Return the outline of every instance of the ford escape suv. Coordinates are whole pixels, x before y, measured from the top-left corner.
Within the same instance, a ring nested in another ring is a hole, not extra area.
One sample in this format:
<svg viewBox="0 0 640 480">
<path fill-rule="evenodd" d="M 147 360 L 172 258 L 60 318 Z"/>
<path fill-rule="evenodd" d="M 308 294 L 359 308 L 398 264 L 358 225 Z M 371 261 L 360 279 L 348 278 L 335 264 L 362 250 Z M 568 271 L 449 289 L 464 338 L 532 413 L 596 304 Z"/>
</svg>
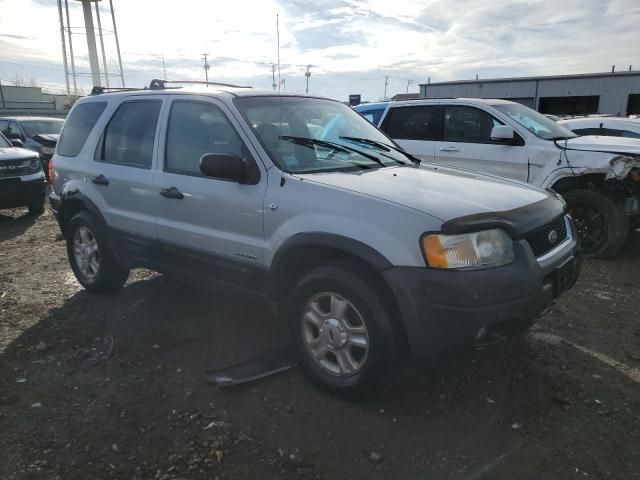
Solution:
<svg viewBox="0 0 640 480">
<path fill-rule="evenodd" d="M 548 306 L 573 285 L 580 270 L 575 230 L 563 200 L 555 194 L 509 180 L 434 166 L 425 168 L 349 107 L 336 101 L 213 84 L 202 87 L 176 87 L 154 80 L 147 90 L 96 93 L 75 103 L 65 124 L 52 161 L 53 190 L 49 199 L 67 242 L 70 265 L 80 283 L 89 291 L 106 293 L 122 286 L 132 268 L 143 266 L 204 285 L 235 287 L 243 296 L 252 293 L 267 299 L 290 324 L 293 342 L 305 370 L 322 385 L 344 393 L 364 389 L 391 368 L 395 354 L 408 349 L 415 361 L 427 361 L 452 345 L 488 343 L 523 331 L 535 322 Z"/>
</svg>

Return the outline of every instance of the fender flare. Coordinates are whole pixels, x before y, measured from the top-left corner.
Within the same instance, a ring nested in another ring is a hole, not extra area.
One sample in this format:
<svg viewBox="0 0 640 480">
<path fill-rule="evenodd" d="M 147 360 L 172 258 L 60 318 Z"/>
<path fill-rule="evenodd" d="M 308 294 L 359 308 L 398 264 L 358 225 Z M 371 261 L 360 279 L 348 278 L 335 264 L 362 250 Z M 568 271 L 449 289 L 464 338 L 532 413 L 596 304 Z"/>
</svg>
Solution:
<svg viewBox="0 0 640 480">
<path fill-rule="evenodd" d="M 288 253 L 297 248 L 302 247 L 316 247 L 336 249 L 352 255 L 366 263 L 379 272 L 387 269 L 393 266 L 391 262 L 382 254 L 368 245 L 358 240 L 340 235 L 336 234 L 320 232 L 302 232 L 294 235 L 281 244 L 271 261 L 270 270 L 272 278 L 276 279 L 281 266 Z"/>
<path fill-rule="evenodd" d="M 66 215 L 65 210 L 65 205 L 68 205 L 72 202 L 78 202 L 82 204 L 84 210 L 88 211 L 93 216 L 97 219 L 109 243 L 111 242 L 108 225 L 104 217 L 97 206 L 86 195 L 82 194 L 78 189 L 63 192 L 60 199 L 60 205 L 58 214 L 63 232 L 66 234 L 67 222 L 72 218 L 68 218 L 65 222 Z"/>
</svg>

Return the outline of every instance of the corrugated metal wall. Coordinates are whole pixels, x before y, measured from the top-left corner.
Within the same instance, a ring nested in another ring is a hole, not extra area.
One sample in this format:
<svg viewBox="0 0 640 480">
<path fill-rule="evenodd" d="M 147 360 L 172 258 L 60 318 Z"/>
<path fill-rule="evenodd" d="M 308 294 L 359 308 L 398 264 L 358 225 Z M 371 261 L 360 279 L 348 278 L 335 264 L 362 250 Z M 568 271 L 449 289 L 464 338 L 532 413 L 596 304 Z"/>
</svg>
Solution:
<svg viewBox="0 0 640 480">
<path fill-rule="evenodd" d="M 599 113 L 624 114 L 626 111 L 629 94 L 640 94 L 640 74 L 632 75 L 613 74 L 594 77 L 581 77 L 516 80 L 510 80 L 485 82 L 481 80 L 463 83 L 425 84 L 420 85 L 420 91 L 421 97 L 431 98 L 446 97 L 466 97 L 511 99 L 530 106 L 537 105 L 539 97 L 554 97 L 598 95 L 600 99 L 599 104 Z"/>
</svg>

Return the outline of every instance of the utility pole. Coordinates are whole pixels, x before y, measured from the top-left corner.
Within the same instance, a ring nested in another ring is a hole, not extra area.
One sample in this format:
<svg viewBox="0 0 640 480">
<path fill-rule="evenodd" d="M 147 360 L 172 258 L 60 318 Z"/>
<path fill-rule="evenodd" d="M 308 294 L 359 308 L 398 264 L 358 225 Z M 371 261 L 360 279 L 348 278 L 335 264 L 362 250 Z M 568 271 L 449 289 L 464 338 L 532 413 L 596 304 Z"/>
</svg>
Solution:
<svg viewBox="0 0 640 480">
<path fill-rule="evenodd" d="M 208 71 L 210 67 L 207 61 L 208 53 L 205 53 L 201 54 L 201 55 L 204 62 L 205 77 L 207 84 L 208 82 Z"/>
<path fill-rule="evenodd" d="M 389 76 L 385 76 L 384 96 L 384 100 L 387 100 L 387 89 L 389 81 Z"/>
<path fill-rule="evenodd" d="M 162 54 L 162 64 L 163 70 L 164 80 L 167 80 L 166 71 L 165 61 L 164 54 Z"/>
<path fill-rule="evenodd" d="M 409 91 L 409 86 L 415 83 L 415 81 L 413 80 L 407 80 L 407 85 L 406 92 L 408 95 Z"/>
<path fill-rule="evenodd" d="M 272 64 L 272 87 L 275 92 L 277 86 L 275 76 L 275 72 L 276 68 L 275 64 Z"/>
<path fill-rule="evenodd" d="M 307 70 L 305 74 L 306 80 L 306 94 L 308 94 L 309 88 L 309 80 L 311 75 L 310 71 L 311 65 L 307 65 Z"/>
</svg>

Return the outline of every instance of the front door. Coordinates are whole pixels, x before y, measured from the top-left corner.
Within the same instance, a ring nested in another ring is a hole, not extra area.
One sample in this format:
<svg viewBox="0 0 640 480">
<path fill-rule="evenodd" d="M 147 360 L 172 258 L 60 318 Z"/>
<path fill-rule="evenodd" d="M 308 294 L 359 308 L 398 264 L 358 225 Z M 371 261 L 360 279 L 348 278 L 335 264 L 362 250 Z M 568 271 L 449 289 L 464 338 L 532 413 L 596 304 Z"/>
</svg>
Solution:
<svg viewBox="0 0 640 480">
<path fill-rule="evenodd" d="M 157 228 L 160 243 L 166 252 L 165 260 L 175 268 L 203 274 L 224 282 L 247 287 L 256 287 L 260 279 L 264 238 L 262 206 L 267 183 L 262 164 L 253 159 L 257 157 L 232 114 L 222 102 L 206 97 L 185 98 L 175 97 L 170 100 L 166 125 L 163 129 L 160 163 L 156 174 L 154 194 L 159 204 Z M 202 176 L 199 166 L 200 157 L 208 153 L 236 154 L 245 160 L 252 180 L 243 184 Z"/>
<path fill-rule="evenodd" d="M 435 161 L 442 164 L 520 180 L 527 181 L 528 171 L 528 157 L 524 142 L 516 133 L 517 145 L 507 145 L 494 143 L 490 138 L 492 127 L 504 124 L 484 110 L 476 107 L 460 105 L 451 105 L 443 107 L 443 134 L 442 141 L 435 142 Z"/>
</svg>

